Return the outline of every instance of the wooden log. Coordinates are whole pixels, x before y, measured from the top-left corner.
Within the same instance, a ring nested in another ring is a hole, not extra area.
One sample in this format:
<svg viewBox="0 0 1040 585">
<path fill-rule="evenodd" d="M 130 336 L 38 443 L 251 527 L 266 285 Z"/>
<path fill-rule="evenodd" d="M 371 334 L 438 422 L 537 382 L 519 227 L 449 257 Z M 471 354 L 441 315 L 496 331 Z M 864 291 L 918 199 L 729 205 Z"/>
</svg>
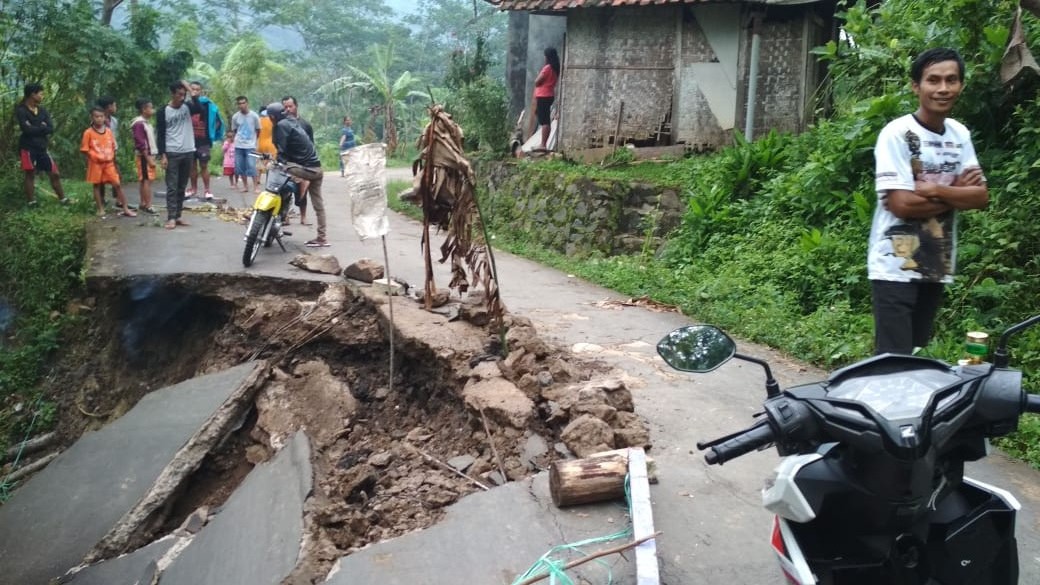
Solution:
<svg viewBox="0 0 1040 585">
<path fill-rule="evenodd" d="M 51 432 L 28 440 L 21 444 L 18 444 L 8 449 L 5 456 L 5 461 L 13 461 L 20 453 L 23 457 L 40 451 L 54 443 L 57 438 L 57 433 Z"/>
<path fill-rule="evenodd" d="M 625 479 L 628 472 L 628 458 L 627 449 L 594 455 L 583 459 L 556 461 L 550 466 L 550 493 L 555 505 L 561 507 L 623 498 L 625 494 Z"/>
</svg>

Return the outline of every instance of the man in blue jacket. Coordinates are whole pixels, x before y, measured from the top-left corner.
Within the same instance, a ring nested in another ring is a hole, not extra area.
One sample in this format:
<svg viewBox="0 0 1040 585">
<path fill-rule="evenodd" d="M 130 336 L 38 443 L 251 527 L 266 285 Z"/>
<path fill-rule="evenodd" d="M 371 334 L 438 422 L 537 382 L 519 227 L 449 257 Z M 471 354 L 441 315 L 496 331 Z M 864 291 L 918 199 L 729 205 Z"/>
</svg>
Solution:
<svg viewBox="0 0 1040 585">
<path fill-rule="evenodd" d="M 192 113 L 192 124 L 194 132 L 196 151 L 195 158 L 191 167 L 191 187 L 185 191 L 186 198 L 195 197 L 198 192 L 198 177 L 202 176 L 205 200 L 210 201 L 213 197 L 210 187 L 210 173 L 208 168 L 213 144 L 222 140 L 224 136 L 224 129 L 218 106 L 206 97 L 203 85 L 198 80 L 190 83 L 191 92 L 190 101 L 198 107 L 198 113 Z"/>
</svg>

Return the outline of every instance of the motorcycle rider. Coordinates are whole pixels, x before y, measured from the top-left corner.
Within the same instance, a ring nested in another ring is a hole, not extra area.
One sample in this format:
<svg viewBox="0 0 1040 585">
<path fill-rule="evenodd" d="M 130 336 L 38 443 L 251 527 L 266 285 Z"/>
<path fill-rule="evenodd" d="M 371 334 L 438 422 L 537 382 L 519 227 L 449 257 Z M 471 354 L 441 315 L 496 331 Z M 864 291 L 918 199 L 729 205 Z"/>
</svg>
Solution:
<svg viewBox="0 0 1040 585">
<path fill-rule="evenodd" d="M 317 221 L 317 237 L 305 243 L 306 247 L 330 247 L 326 235 L 326 215 L 321 190 L 323 175 L 320 162 L 313 142 L 297 119 L 287 116 L 286 108 L 279 102 L 273 102 L 267 106 L 268 115 L 274 123 L 274 142 L 279 159 L 289 163 L 287 170 L 290 174 L 307 182 L 300 190 L 306 189 L 308 196 L 312 199 Z"/>
</svg>

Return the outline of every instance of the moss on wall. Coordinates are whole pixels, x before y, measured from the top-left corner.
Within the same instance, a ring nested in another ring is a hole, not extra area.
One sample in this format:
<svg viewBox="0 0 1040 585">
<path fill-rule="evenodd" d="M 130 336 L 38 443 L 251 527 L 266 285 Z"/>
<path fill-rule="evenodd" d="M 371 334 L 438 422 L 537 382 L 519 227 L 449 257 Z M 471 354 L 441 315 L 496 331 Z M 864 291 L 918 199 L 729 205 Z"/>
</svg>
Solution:
<svg viewBox="0 0 1040 585">
<path fill-rule="evenodd" d="M 677 189 L 624 179 L 591 178 L 579 173 L 565 173 L 556 168 L 510 162 L 485 162 L 478 166 L 477 175 L 480 179 L 479 191 L 483 212 L 491 229 L 506 229 L 546 248 L 570 255 L 585 256 L 607 256 L 659 248 L 662 236 L 678 224 L 683 208 Z"/>
</svg>

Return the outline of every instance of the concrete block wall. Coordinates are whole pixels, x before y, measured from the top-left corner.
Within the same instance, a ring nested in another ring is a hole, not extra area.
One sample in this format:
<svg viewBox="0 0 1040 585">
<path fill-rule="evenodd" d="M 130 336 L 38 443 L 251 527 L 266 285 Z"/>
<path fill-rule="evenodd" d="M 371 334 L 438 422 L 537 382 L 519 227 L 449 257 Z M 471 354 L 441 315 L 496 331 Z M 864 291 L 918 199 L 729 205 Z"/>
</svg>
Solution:
<svg viewBox="0 0 1040 585">
<path fill-rule="evenodd" d="M 606 145 L 609 136 L 614 134 L 621 102 L 625 101 L 620 130 L 623 137 L 645 137 L 656 130 L 670 109 L 674 90 L 677 8 L 640 6 L 603 9 L 583 9 L 568 11 L 567 57 L 565 62 L 561 109 L 563 149 L 576 149 Z"/>
</svg>

